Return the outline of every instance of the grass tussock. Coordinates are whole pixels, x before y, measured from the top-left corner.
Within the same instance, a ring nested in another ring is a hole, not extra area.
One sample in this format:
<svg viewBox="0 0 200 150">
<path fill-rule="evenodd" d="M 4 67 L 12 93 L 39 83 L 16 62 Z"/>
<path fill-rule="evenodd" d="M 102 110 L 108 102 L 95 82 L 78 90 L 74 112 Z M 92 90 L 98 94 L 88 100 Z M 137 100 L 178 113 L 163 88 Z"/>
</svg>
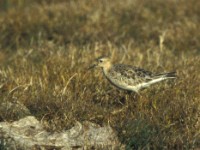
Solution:
<svg viewBox="0 0 200 150">
<path fill-rule="evenodd" d="M 146 149 L 150 148 L 183 149 L 200 148 L 200 82 L 199 67 L 200 61 L 199 48 L 200 32 L 199 27 L 200 3 L 196 0 L 187 1 L 183 0 L 177 1 L 170 0 L 164 1 L 133 1 L 129 0 L 121 1 L 83 1 L 37 1 L 29 3 L 20 3 L 19 7 L 12 7 L 12 0 L 9 5 L 5 4 L 0 15 L 0 88 L 1 102 L 9 101 L 13 102 L 18 101 L 24 104 L 34 116 L 43 121 L 49 131 L 59 131 L 72 127 L 75 121 L 90 121 L 101 125 L 110 124 L 118 133 L 120 140 L 126 145 L 127 149 Z M 111 55 L 115 63 L 124 63 L 142 67 L 151 71 L 158 72 L 177 71 L 178 78 L 158 84 L 141 92 L 141 96 L 128 95 L 123 91 L 119 91 L 111 86 L 102 76 L 101 70 L 88 71 L 87 69 L 94 59 L 101 55 Z M 1 121 L 18 119 L 9 112 L 8 114 L 0 117 Z"/>
</svg>

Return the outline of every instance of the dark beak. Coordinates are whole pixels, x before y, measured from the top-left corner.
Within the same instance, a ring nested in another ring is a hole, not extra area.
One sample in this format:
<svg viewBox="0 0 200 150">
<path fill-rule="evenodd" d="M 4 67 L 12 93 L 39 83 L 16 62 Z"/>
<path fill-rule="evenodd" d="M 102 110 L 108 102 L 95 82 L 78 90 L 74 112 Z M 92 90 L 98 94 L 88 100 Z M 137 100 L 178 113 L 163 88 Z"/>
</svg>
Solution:
<svg viewBox="0 0 200 150">
<path fill-rule="evenodd" d="M 97 65 L 98 64 L 95 64 L 91 65 L 89 68 L 88 66 L 88 70 L 90 70 L 96 67 Z"/>
</svg>

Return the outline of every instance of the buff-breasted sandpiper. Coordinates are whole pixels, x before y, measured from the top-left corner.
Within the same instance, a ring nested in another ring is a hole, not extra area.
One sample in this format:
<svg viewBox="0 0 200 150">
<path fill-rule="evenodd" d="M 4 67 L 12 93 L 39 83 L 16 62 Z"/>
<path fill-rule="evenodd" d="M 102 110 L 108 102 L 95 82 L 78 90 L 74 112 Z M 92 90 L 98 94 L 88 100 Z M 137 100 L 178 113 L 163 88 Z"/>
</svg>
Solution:
<svg viewBox="0 0 200 150">
<path fill-rule="evenodd" d="M 134 66 L 122 64 L 113 64 L 111 63 L 111 59 L 108 57 L 101 57 L 97 59 L 95 64 L 90 67 L 91 68 L 98 67 L 102 68 L 103 72 L 103 73 L 110 83 L 118 88 L 129 91 L 133 91 L 137 93 L 142 89 L 150 86 L 151 85 L 167 79 L 171 79 L 176 78 L 176 72 L 161 73 L 157 74 Z"/>
</svg>

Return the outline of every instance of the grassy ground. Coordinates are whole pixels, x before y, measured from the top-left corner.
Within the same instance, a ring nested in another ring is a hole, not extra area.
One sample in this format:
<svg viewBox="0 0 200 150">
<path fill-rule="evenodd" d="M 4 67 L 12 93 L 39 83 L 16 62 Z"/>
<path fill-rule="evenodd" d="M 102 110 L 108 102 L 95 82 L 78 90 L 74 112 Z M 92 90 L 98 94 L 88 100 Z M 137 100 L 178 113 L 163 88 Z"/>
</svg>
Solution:
<svg viewBox="0 0 200 150">
<path fill-rule="evenodd" d="M 6 0 L 1 1 L 0 20 L 0 88 L 1 102 L 10 101 L 18 101 L 27 106 L 33 115 L 43 122 L 49 131 L 59 131 L 72 127 L 75 121 L 83 121 L 87 120 L 101 125 L 110 124 L 117 132 L 121 141 L 126 145 L 127 149 L 146 149 L 150 148 L 159 149 L 191 149 L 200 147 L 200 41 L 200 8 L 200 1 L 196 0 L 168 0 L 164 1 L 156 0 L 143 1 L 137 0 L 115 0 L 89 1 L 85 0 L 77 1 L 63 0 L 55 1 L 51 0 L 45 1 L 13 1 Z M 100 55 L 109 55 L 113 57 L 114 62 L 135 65 L 156 72 L 177 71 L 178 78 L 158 84 L 141 92 L 139 96 L 129 95 L 125 92 L 114 88 L 104 79 L 100 70 L 87 71 L 87 67 Z M 0 115 L 1 121 L 18 119 L 11 111 L 5 115 Z"/>
</svg>

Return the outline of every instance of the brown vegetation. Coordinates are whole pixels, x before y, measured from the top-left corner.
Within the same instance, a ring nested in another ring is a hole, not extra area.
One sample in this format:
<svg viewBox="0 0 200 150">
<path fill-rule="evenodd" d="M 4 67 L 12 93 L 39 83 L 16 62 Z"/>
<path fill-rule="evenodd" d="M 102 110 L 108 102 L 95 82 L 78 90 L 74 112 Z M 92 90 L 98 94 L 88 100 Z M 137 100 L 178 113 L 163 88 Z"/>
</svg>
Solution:
<svg viewBox="0 0 200 150">
<path fill-rule="evenodd" d="M 44 1 L 16 2 L 4 3 L 0 13 L 0 88 L 1 102 L 12 101 L 19 101 L 29 108 L 30 112 L 44 123 L 47 129 L 51 131 L 57 131 L 69 128 L 77 121 L 90 121 L 101 125 L 109 124 L 116 130 L 122 142 L 130 149 L 162 148 L 173 149 L 191 149 L 200 147 L 200 41 L 200 18 L 200 1 L 196 0 L 168 0 L 164 1 L 156 0 L 143 1 L 137 0 L 115 0 L 90 1 L 84 0 L 79 1 L 75 0 Z M 91 64 L 94 59 L 102 54 L 111 55 L 116 63 L 124 63 L 142 67 L 153 72 L 177 71 L 178 79 L 171 81 L 165 81 L 141 92 L 141 96 L 127 95 L 127 93 L 114 88 L 104 79 L 100 70 L 87 71 L 87 67 Z M 1 121 L 7 120 L 9 121 L 19 119 L 10 112 L 0 116 Z M 129 107 L 124 107 L 127 102 Z"/>
</svg>

